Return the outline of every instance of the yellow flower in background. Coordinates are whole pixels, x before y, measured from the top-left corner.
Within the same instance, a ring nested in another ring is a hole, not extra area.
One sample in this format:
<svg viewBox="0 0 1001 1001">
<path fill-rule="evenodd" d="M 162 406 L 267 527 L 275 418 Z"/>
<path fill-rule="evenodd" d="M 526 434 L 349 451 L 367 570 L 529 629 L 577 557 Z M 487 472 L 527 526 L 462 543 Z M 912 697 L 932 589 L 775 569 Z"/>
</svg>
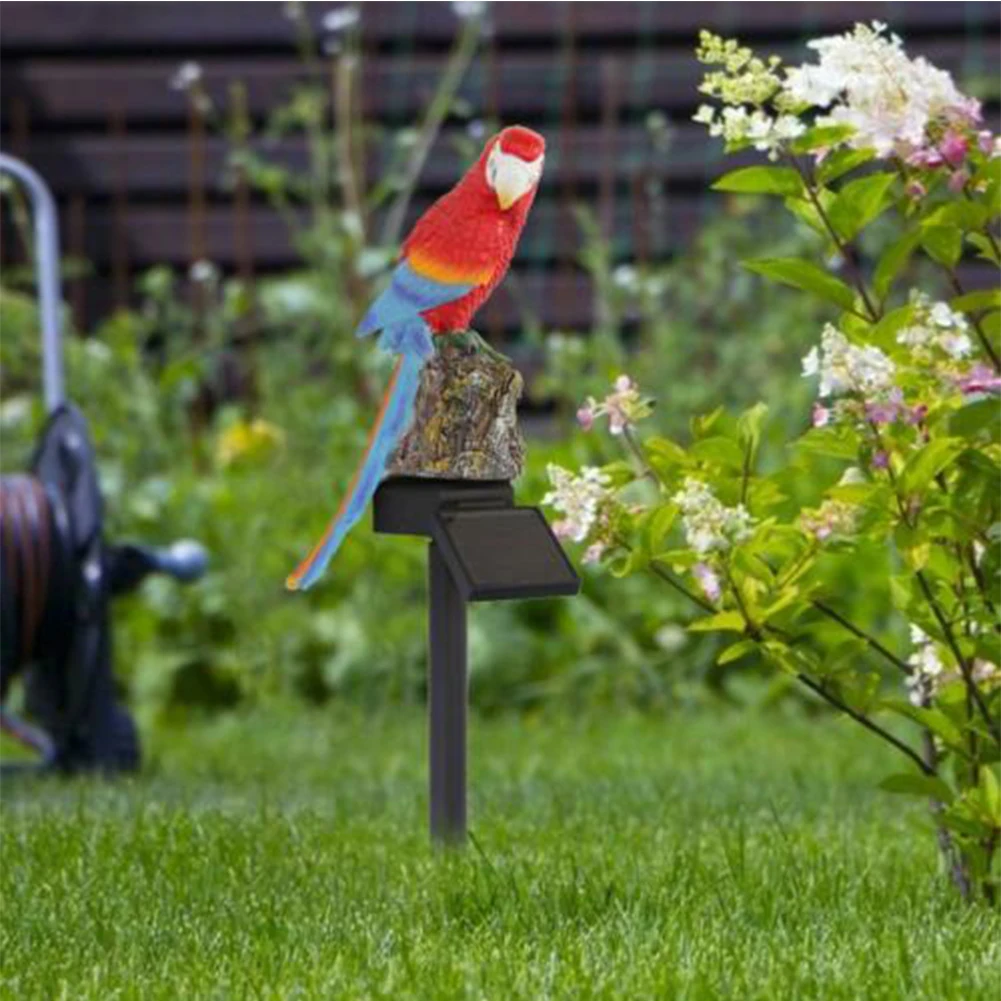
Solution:
<svg viewBox="0 0 1001 1001">
<path fill-rule="evenodd" d="M 241 420 L 234 423 L 222 431 L 218 438 L 216 448 L 216 462 L 223 467 L 228 467 L 238 462 L 260 462 L 285 445 L 285 433 L 277 426 L 258 417 L 249 422 Z"/>
</svg>

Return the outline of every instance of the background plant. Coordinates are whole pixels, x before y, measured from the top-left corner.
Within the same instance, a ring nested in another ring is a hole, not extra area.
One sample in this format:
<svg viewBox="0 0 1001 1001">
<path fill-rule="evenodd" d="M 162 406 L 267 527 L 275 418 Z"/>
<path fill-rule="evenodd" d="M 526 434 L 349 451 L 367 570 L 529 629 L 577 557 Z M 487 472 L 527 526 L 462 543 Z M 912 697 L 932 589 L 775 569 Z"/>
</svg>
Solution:
<svg viewBox="0 0 1001 1001">
<path fill-rule="evenodd" d="M 928 797 L 944 862 L 961 893 L 996 899 L 1001 809 L 999 778 L 1001 546 L 998 411 L 1001 298 L 996 288 L 971 292 L 961 276 L 964 254 L 1000 264 L 996 229 L 1001 209 L 1001 168 L 995 136 L 980 126 L 978 105 L 958 92 L 948 75 L 907 55 L 882 26 L 857 26 L 851 34 L 812 43 L 820 62 L 789 68 L 704 32 L 698 57 L 710 67 L 702 89 L 718 102 L 695 115 L 734 152 L 754 146 L 774 164 L 739 168 L 715 183 L 718 190 L 776 197 L 820 238 L 816 255 L 751 258 L 745 268 L 807 294 L 828 309 L 819 344 L 803 358 L 803 373 L 818 388 L 811 429 L 790 442 L 786 455 L 762 461 L 766 408 L 760 403 L 731 418 L 721 408 L 692 421 L 686 447 L 666 436 L 636 437 L 635 427 L 650 407 L 634 382 L 623 377 L 601 403 L 590 399 L 578 416 L 585 428 L 605 419 L 626 447 L 627 460 L 575 474 L 553 468 L 549 501 L 562 515 L 562 533 L 587 544 L 585 559 L 605 561 L 613 576 L 652 574 L 703 612 L 689 629 L 729 635 L 721 663 L 760 661 L 838 710 L 900 752 L 902 770 L 883 781 L 885 789 Z M 927 258 L 943 275 L 951 294 L 938 300 L 907 282 L 911 258 Z M 894 227 L 893 240 L 870 262 L 857 251 L 860 240 L 875 225 Z M 844 589 L 856 561 L 865 561 L 864 618 Z M 816 261 L 837 261 L 836 274 Z"/>
</svg>

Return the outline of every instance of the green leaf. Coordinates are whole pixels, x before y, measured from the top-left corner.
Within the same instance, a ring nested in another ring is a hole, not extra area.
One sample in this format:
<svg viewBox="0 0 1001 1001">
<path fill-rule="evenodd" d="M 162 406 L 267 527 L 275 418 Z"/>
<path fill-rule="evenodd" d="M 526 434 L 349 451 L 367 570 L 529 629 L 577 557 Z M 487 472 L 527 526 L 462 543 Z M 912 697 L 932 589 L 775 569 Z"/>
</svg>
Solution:
<svg viewBox="0 0 1001 1001">
<path fill-rule="evenodd" d="M 964 231 L 973 231 L 981 229 L 987 223 L 988 213 L 986 206 L 970 201 L 953 201 L 940 206 L 922 220 L 922 227 L 954 226 Z"/>
<path fill-rule="evenodd" d="M 921 230 L 921 245 L 928 255 L 937 262 L 949 268 L 954 267 L 961 257 L 962 249 L 962 232 L 958 227 L 942 225 L 940 226 L 930 226 Z"/>
<path fill-rule="evenodd" d="M 697 440 L 708 437 L 711 430 L 719 421 L 723 417 L 724 410 L 721 404 L 708 414 L 693 416 L 690 420 L 690 426 L 693 438 Z"/>
<path fill-rule="evenodd" d="M 796 448 L 808 453 L 845 459 L 855 459 L 858 454 L 858 443 L 851 431 L 843 427 L 832 427 L 828 428 L 813 428 L 801 436 L 795 444 Z"/>
<path fill-rule="evenodd" d="M 869 174 L 848 182 L 842 186 L 832 204 L 828 214 L 831 223 L 844 241 L 851 241 L 870 223 L 882 213 L 891 203 L 889 191 L 896 179 L 895 173 L 886 172 Z"/>
<path fill-rule="evenodd" d="M 673 504 L 664 504 L 655 511 L 649 520 L 646 533 L 648 550 L 652 553 L 660 550 L 667 535 L 670 531 L 678 514 L 678 507 Z"/>
<path fill-rule="evenodd" d="M 906 234 L 892 244 L 882 255 L 876 267 L 873 278 L 873 289 L 880 301 L 884 301 L 887 297 L 894 281 L 898 274 L 907 264 L 914 250 L 920 241 L 921 235 L 919 231 L 915 230 Z"/>
<path fill-rule="evenodd" d="M 1001 787 L 992 767 L 987 766 L 980 769 L 979 782 L 981 796 L 985 810 L 985 818 L 996 827 L 1001 825 Z"/>
<path fill-rule="evenodd" d="M 813 294 L 821 298 L 834 303 L 844 310 L 850 311 L 854 310 L 855 298 L 854 292 L 845 284 L 811 262 L 796 258 L 763 258 L 742 262 L 745 268 L 766 277 Z"/>
<path fill-rule="evenodd" d="M 1001 289 L 993 288 L 968 293 L 954 298 L 950 301 L 950 305 L 953 309 L 965 312 L 978 313 L 1001 309 Z"/>
<path fill-rule="evenodd" d="M 978 251 L 977 256 L 994 264 L 1001 265 L 1001 256 L 999 256 L 996 242 L 992 242 L 985 234 L 979 233 L 972 233 L 967 236 L 969 241 Z"/>
<path fill-rule="evenodd" d="M 826 125 L 822 126 L 814 126 L 791 142 L 790 148 L 793 152 L 800 153 L 812 152 L 826 147 L 835 146 L 854 133 L 854 127 L 846 125 Z M 826 158 L 823 162 L 827 162 Z"/>
<path fill-rule="evenodd" d="M 819 211 L 812 201 L 797 196 L 784 199 L 784 207 L 792 214 L 800 219 L 829 242 L 830 238 L 829 231 Z M 819 197 L 822 205 L 826 210 L 826 205 L 834 198 L 833 194 L 827 190 L 820 192 Z"/>
<path fill-rule="evenodd" d="M 768 622 L 778 614 L 802 599 L 800 589 L 795 586 L 787 586 L 770 605 L 759 610 L 756 618 L 760 625 Z"/>
<path fill-rule="evenodd" d="M 609 485 L 615 488 L 620 488 L 632 482 L 638 478 L 636 471 L 632 465 L 622 460 L 620 460 L 607 464 L 600 469 L 609 479 Z"/>
<path fill-rule="evenodd" d="M 877 324 L 871 326 L 865 339 L 870 343 L 886 351 L 893 351 L 897 345 L 896 336 L 901 329 L 910 324 L 913 320 L 915 310 L 913 305 L 909 303 L 887 312 Z"/>
<path fill-rule="evenodd" d="M 753 166 L 734 170 L 721 177 L 712 186 L 713 190 L 736 193 L 746 193 L 788 196 L 803 194 L 803 181 L 795 169 L 785 167 Z"/>
<path fill-rule="evenodd" d="M 804 669 L 803 659 L 799 656 L 798 652 L 786 644 L 775 640 L 769 640 L 759 645 L 762 652 L 768 661 L 787 674 L 794 676 L 799 675 Z"/>
<path fill-rule="evenodd" d="M 952 435 L 968 438 L 972 438 L 985 429 L 992 428 L 996 431 L 999 424 L 999 412 L 997 399 L 982 399 L 964 406 L 952 414 L 949 420 L 949 430 Z"/>
<path fill-rule="evenodd" d="M 933 479 L 956 459 L 966 448 L 966 442 L 960 438 L 936 438 L 909 457 L 899 477 L 901 490 L 906 494 L 919 492 L 925 488 Z"/>
<path fill-rule="evenodd" d="M 874 153 L 871 149 L 842 149 L 836 151 L 824 159 L 818 166 L 816 172 L 817 179 L 823 184 L 829 184 L 838 178 L 875 158 Z"/>
<path fill-rule="evenodd" d="M 754 640 L 745 639 L 737 642 L 724 649 L 721 654 L 717 657 L 717 664 L 722 666 L 732 662 L 756 650 L 756 644 Z"/>
<path fill-rule="evenodd" d="M 656 436 L 645 440 L 644 445 L 648 460 L 656 473 L 664 479 L 668 479 L 680 468 L 688 465 L 688 458 L 684 449 L 669 439 L 660 436 Z"/>
<path fill-rule="evenodd" d="M 738 436 L 741 443 L 749 452 L 752 464 L 756 456 L 760 442 L 763 423 L 768 411 L 767 405 L 759 402 L 742 413 L 738 419 Z"/>
<path fill-rule="evenodd" d="M 943 741 L 945 745 L 965 755 L 967 753 L 961 730 L 946 714 L 939 709 L 915 706 L 905 699 L 884 699 L 881 704 L 883 708 L 888 709 L 915 722 L 929 730 Z"/>
<path fill-rule="evenodd" d="M 696 632 L 727 631 L 742 633 L 745 627 L 745 620 L 739 612 L 730 610 L 719 612 L 694 621 L 688 627 L 689 631 Z"/>
<path fill-rule="evenodd" d="M 676 572 L 688 569 L 695 565 L 701 559 L 691 549 L 675 549 L 661 552 L 651 556 L 651 562 L 661 563 L 666 565 Z"/>
<path fill-rule="evenodd" d="M 735 442 L 722 436 L 712 436 L 696 442 L 690 447 L 690 455 L 702 461 L 711 462 L 732 470 L 738 470 L 742 468 L 744 460 L 744 454 Z"/>
<path fill-rule="evenodd" d="M 954 797 L 952 790 L 940 777 L 916 773 L 901 773 L 890 776 L 879 783 L 880 788 L 890 792 L 903 794 L 914 795 L 933 799 L 946 804 L 951 803 Z"/>
<path fill-rule="evenodd" d="M 617 578 L 623 578 L 646 568 L 649 562 L 647 554 L 639 550 L 634 550 L 625 557 L 615 560 L 611 566 L 610 571 L 613 576 Z"/>
</svg>

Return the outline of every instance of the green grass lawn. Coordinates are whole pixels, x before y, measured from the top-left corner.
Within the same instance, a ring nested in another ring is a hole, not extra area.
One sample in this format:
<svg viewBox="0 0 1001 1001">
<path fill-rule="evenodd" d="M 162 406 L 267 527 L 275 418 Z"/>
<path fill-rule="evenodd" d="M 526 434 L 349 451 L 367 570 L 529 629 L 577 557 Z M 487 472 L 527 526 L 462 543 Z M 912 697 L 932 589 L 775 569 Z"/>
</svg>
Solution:
<svg viewBox="0 0 1001 1001">
<path fill-rule="evenodd" d="M 1001 990 L 1001 920 L 989 910 L 962 906 L 940 879 L 921 804 L 880 794 L 873 786 L 893 763 L 878 744 L 834 720 L 810 721 L 790 716 L 602 717 L 473 721 L 471 819 L 476 844 L 465 854 L 432 852 L 426 841 L 423 721 L 415 711 L 368 719 L 333 711 L 234 718 L 159 737 L 145 776 L 121 783 L 5 783 L 2 810 L 2 997 L 22 999 L 357 998 L 418 999 L 474 998 L 897 999 L 997 999 Z"/>
</svg>

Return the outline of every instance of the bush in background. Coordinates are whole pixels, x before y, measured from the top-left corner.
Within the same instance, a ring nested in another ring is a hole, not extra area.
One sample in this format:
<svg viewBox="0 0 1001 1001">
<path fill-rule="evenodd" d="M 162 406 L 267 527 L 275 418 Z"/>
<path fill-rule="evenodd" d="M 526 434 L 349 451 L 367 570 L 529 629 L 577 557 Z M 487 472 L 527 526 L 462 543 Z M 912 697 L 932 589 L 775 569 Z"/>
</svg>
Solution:
<svg viewBox="0 0 1001 1001">
<path fill-rule="evenodd" d="M 559 533 L 587 545 L 585 560 L 606 562 L 613 576 L 652 575 L 702 612 L 689 629 L 728 636 L 720 663 L 757 662 L 824 701 L 900 752 L 902 770 L 883 781 L 886 790 L 928 798 L 944 865 L 963 896 L 996 900 L 1001 829 L 1001 498 L 998 395 L 1001 391 L 1001 292 L 964 290 L 959 270 L 964 251 L 1001 266 L 997 229 L 1001 213 L 1001 145 L 980 123 L 979 105 L 959 92 L 948 75 L 907 54 L 882 26 L 857 25 L 853 33 L 816 42 L 820 63 L 789 68 L 704 32 L 698 57 L 710 67 L 702 89 L 722 107 L 704 106 L 696 116 L 734 152 L 753 145 L 777 164 L 732 170 L 715 188 L 778 198 L 822 239 L 822 254 L 842 262 L 840 277 L 805 256 L 754 257 L 744 266 L 825 304 L 830 318 L 803 362 L 803 374 L 817 393 L 810 430 L 791 441 L 781 462 L 760 463 L 767 407 L 757 403 L 735 419 L 719 408 L 692 421 L 687 446 L 656 433 L 640 441 L 634 427 L 650 415 L 651 403 L 626 375 L 603 400 L 589 398 L 577 414 L 585 429 L 604 420 L 625 445 L 629 461 L 573 472 L 553 466 L 548 501 L 560 512 Z M 936 301 L 922 288 L 907 288 L 905 266 L 917 254 L 945 273 L 952 295 Z M 882 218 L 896 234 L 867 273 L 853 246 L 863 232 Z M 873 615 L 896 624 L 896 641 L 871 628 Z M 883 721 L 887 714 L 914 725 L 903 738 Z M 860 564 L 866 571 L 854 594 L 844 586 Z M 909 626 L 909 653 L 898 639 Z"/>
</svg>

